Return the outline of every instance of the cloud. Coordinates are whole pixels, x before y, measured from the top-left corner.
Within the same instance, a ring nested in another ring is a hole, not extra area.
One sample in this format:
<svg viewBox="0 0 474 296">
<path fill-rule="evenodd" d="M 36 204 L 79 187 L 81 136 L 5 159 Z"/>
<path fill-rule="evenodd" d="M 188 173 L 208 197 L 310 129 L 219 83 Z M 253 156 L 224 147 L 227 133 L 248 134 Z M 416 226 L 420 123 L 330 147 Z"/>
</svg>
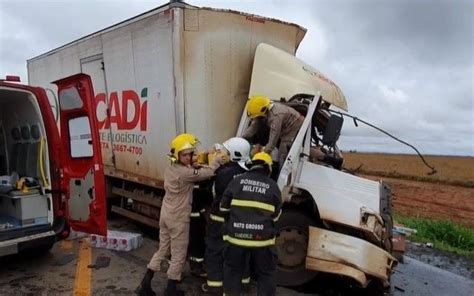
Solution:
<svg viewBox="0 0 474 296">
<path fill-rule="evenodd" d="M 379 85 L 378 88 L 381 94 L 383 99 L 388 103 L 406 103 L 408 100 L 408 96 L 403 90 L 394 88 L 390 88 L 385 85 Z"/>
<path fill-rule="evenodd" d="M 233 9 L 296 23 L 308 29 L 297 53 L 298 57 L 315 67 L 340 86 L 347 98 L 350 113 L 373 123 L 390 132 L 419 146 L 420 150 L 425 153 L 474 155 L 474 95 L 473 2 L 466 0 L 397 0 L 375 0 L 265 1 L 197 1 L 187 0 L 191 5 Z M 59 46 L 159 6 L 168 1 L 44 1 L 40 2 L 28 1 L 0 0 L 0 75 L 20 73 L 24 82 L 26 78 L 26 60 Z M 343 149 L 398 152 L 409 152 L 409 150 L 376 131 L 366 127 L 356 127 L 346 118 L 340 144 Z"/>
</svg>

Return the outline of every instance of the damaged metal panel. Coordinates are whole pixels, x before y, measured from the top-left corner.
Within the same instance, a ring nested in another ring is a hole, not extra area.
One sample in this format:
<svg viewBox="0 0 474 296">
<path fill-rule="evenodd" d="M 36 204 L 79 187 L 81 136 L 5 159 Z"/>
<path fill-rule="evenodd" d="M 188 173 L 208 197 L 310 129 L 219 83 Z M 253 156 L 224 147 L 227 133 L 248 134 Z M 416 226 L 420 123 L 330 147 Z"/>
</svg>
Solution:
<svg viewBox="0 0 474 296">
<path fill-rule="evenodd" d="M 335 83 L 320 72 L 292 55 L 280 49 L 264 44 L 260 44 L 257 49 L 254 62 L 250 90 L 250 96 L 255 95 L 265 95 L 273 100 L 278 101 L 283 97 L 289 99 L 297 94 L 321 95 L 323 100 L 339 108 L 348 111 L 348 106 L 345 97 L 341 90 Z"/>
<path fill-rule="evenodd" d="M 303 189 L 311 193 L 317 205 L 321 219 L 347 225 L 356 228 L 368 231 L 372 231 L 367 228 L 361 226 L 361 210 L 369 211 L 377 215 L 380 207 L 379 190 L 379 183 L 352 175 L 330 168 L 304 161 L 299 176 L 294 185 L 295 188 Z"/>
<path fill-rule="evenodd" d="M 307 257 L 315 258 L 321 260 L 342 264 L 353 268 L 363 272 L 368 275 L 378 278 L 387 284 L 390 275 L 397 262 L 395 258 L 390 254 L 382 249 L 364 240 L 338 233 L 314 227 L 309 227 L 309 241 Z M 341 274 L 352 277 L 360 282 L 362 278 L 358 274 L 351 271 L 341 269 Z M 307 264 L 309 268 L 314 268 L 321 271 L 324 267 L 324 265 Z M 328 265 L 328 270 L 323 270 L 327 272 L 338 273 Z"/>
<path fill-rule="evenodd" d="M 357 281 L 361 287 L 366 287 L 368 283 L 367 277 L 366 277 L 365 273 L 355 268 L 346 265 L 342 263 L 328 261 L 314 258 L 310 257 L 306 257 L 306 268 L 312 270 L 334 274 L 342 275 L 353 279 Z"/>
</svg>

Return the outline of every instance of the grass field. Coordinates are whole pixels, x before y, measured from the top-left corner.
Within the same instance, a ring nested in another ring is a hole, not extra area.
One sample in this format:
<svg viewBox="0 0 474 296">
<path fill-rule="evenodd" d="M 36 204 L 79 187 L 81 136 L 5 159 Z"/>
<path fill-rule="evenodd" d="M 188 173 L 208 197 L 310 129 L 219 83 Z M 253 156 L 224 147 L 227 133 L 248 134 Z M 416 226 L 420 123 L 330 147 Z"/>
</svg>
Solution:
<svg viewBox="0 0 474 296">
<path fill-rule="evenodd" d="M 474 157 L 440 156 L 426 156 L 425 158 L 429 164 L 436 168 L 437 173 L 429 176 L 430 169 L 426 167 L 418 156 L 414 155 L 389 154 L 375 153 L 344 153 L 344 157 L 345 161 L 344 166 L 348 169 L 353 170 L 361 166 L 358 172 L 364 174 L 403 179 L 427 182 L 440 183 L 459 186 L 470 187 L 474 187 Z"/>
<path fill-rule="evenodd" d="M 395 221 L 400 224 L 417 230 L 417 233 L 410 236 L 410 240 L 425 243 L 429 242 L 433 243 L 435 248 L 440 250 L 454 253 L 472 258 L 474 258 L 474 228 L 470 228 L 458 223 L 446 220 L 436 220 L 399 215 L 395 215 Z"/>
<path fill-rule="evenodd" d="M 428 175 L 429 170 L 416 155 L 385 154 L 379 153 L 344 153 L 345 165 L 347 169 L 354 170 L 358 168 L 357 172 L 371 179 L 377 180 L 382 179 L 390 185 L 392 192 L 394 210 L 396 222 L 408 227 L 417 229 L 418 233 L 410 237 L 411 240 L 422 242 L 433 242 L 436 249 L 455 253 L 474 258 L 474 157 L 434 156 L 425 156 L 426 161 L 437 169 L 437 174 Z"/>
</svg>

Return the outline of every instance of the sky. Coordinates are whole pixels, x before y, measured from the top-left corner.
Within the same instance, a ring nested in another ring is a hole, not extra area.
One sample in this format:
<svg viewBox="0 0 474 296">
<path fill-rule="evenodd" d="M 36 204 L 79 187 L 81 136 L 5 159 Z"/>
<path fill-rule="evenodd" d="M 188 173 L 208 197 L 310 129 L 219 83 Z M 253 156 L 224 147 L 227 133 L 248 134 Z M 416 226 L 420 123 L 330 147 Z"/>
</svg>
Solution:
<svg viewBox="0 0 474 296">
<path fill-rule="evenodd" d="M 217 8 L 227 8 L 296 23 L 308 30 L 297 52 L 297 56 L 320 71 L 339 85 L 346 97 L 349 107 L 349 113 L 372 123 L 415 146 L 424 154 L 461 155 L 474 156 L 474 52 L 473 48 L 474 30 L 474 1 L 462 0 L 370 0 L 268 1 L 200 1 L 188 0 L 188 4 Z M 27 82 L 26 60 L 69 42 L 161 5 L 169 1 L 119 0 L 78 0 L 46 1 L 0 0 L 0 77 L 9 74 L 21 75 L 22 81 Z M 398 153 L 414 153 L 411 149 L 368 127 L 355 127 L 352 120 L 346 118 L 339 143 L 342 150 L 368 151 Z"/>
</svg>

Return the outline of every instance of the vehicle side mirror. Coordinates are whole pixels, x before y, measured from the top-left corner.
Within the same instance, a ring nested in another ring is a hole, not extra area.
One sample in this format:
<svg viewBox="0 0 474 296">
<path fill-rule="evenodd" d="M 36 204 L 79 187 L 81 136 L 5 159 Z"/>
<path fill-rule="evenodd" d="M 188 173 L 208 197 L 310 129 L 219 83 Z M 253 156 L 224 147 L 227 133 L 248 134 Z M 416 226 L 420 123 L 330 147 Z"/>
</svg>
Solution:
<svg viewBox="0 0 474 296">
<path fill-rule="evenodd" d="M 330 147 L 334 147 L 340 135 L 343 123 L 343 117 L 332 114 L 328 121 L 324 130 L 322 139 L 322 143 Z"/>
</svg>

